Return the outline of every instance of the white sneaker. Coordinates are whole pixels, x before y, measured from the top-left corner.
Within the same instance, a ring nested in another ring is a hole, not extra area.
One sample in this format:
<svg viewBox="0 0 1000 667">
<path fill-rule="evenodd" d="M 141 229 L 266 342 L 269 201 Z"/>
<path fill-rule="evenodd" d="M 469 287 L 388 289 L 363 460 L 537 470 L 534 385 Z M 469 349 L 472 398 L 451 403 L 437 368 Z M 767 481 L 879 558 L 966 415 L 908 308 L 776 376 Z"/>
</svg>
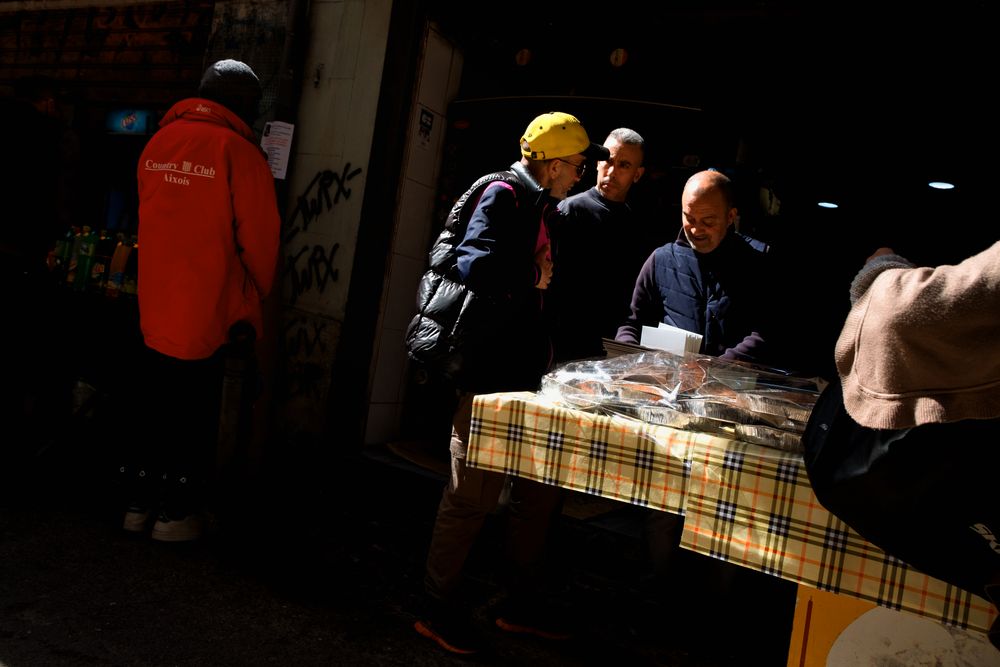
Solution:
<svg viewBox="0 0 1000 667">
<path fill-rule="evenodd" d="M 130 506 L 125 512 L 122 528 L 126 531 L 134 533 L 141 533 L 146 530 L 151 514 L 150 510 L 134 506 Z"/>
<path fill-rule="evenodd" d="M 151 538 L 158 541 L 171 542 L 193 541 L 198 539 L 203 535 L 205 526 L 204 516 L 197 513 L 178 519 L 171 519 L 161 512 L 152 528 Z"/>
</svg>

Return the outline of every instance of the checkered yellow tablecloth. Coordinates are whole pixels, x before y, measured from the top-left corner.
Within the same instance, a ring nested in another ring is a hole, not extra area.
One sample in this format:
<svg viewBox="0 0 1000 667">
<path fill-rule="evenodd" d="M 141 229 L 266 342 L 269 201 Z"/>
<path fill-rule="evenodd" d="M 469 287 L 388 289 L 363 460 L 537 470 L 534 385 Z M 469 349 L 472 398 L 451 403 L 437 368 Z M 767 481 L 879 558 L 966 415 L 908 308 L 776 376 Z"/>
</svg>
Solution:
<svg viewBox="0 0 1000 667">
<path fill-rule="evenodd" d="M 819 504 L 810 486 L 801 456 L 716 436 L 653 425 L 626 418 L 601 416 L 560 407 L 531 392 L 480 395 L 475 398 L 468 460 L 470 465 L 512 474 L 582 492 L 685 515 L 682 547 L 826 591 L 853 596 L 888 608 L 920 614 L 950 625 L 986 632 L 996 613 L 985 599 L 916 572 L 863 539 Z"/>
</svg>

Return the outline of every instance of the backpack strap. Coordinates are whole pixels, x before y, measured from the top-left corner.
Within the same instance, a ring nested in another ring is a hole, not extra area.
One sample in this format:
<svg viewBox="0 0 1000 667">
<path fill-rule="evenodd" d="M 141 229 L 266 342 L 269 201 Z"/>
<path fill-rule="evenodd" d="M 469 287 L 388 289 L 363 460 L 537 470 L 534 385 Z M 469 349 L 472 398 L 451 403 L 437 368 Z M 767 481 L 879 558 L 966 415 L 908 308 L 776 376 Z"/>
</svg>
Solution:
<svg viewBox="0 0 1000 667">
<path fill-rule="evenodd" d="M 465 228 L 480 198 L 488 185 L 494 182 L 501 181 L 513 186 L 521 187 L 521 181 L 511 170 L 487 174 L 479 178 L 455 203 L 445 221 L 445 229 L 451 230 L 456 236 L 460 231 L 463 236 Z M 468 207 L 466 205 L 470 199 L 474 200 L 472 206 Z"/>
<path fill-rule="evenodd" d="M 431 268 L 442 273 L 450 268 L 454 258 L 454 247 L 464 238 L 468 223 L 483 193 L 490 184 L 498 181 L 511 185 L 516 197 L 523 186 L 520 180 L 513 171 L 507 170 L 488 174 L 478 178 L 462 196 L 454 204 L 445 221 L 444 230 L 440 233 L 431 250 L 429 264 Z"/>
</svg>

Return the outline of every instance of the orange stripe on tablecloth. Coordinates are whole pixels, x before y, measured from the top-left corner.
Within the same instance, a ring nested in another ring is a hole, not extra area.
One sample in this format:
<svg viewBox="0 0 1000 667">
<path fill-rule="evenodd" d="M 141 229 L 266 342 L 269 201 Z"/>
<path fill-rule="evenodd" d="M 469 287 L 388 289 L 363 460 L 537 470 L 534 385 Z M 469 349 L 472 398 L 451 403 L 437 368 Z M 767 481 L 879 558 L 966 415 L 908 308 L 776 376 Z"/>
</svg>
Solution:
<svg viewBox="0 0 1000 667">
<path fill-rule="evenodd" d="M 689 532 L 696 537 L 703 537 L 710 541 L 738 542 L 748 546 L 744 553 L 758 553 L 768 556 L 779 557 L 770 561 L 778 565 L 770 566 L 802 581 L 814 581 L 805 575 L 807 565 L 818 575 L 824 573 L 833 573 L 856 580 L 881 581 L 882 579 L 869 574 L 858 563 L 854 566 L 828 566 L 828 561 L 801 551 L 790 550 L 768 545 L 755 540 L 735 540 L 734 538 L 720 537 L 720 533 L 710 528 L 702 528 L 698 526 L 692 526 Z M 694 545 L 701 546 L 701 541 L 693 540 Z M 758 562 L 748 558 L 745 562 Z M 759 565 L 766 566 L 762 559 Z M 689 507 L 688 514 L 692 513 Z"/>
<path fill-rule="evenodd" d="M 485 423 L 482 431 L 485 436 L 490 429 L 495 433 L 497 429 L 507 430 L 512 426 L 520 426 L 524 437 L 517 439 L 517 469 L 537 479 L 548 475 L 575 485 L 575 481 L 566 479 L 567 475 L 574 474 L 589 476 L 594 467 L 595 459 L 586 455 L 586 450 L 578 446 L 583 438 L 567 437 L 565 441 L 571 444 L 558 453 L 548 448 L 547 437 L 541 434 L 550 432 L 548 428 L 538 428 L 537 419 L 541 414 L 535 405 L 521 411 L 521 416 L 534 416 L 536 420 L 535 429 L 519 420 L 508 418 L 507 422 L 497 419 L 490 420 L 493 428 L 487 429 Z M 634 458 L 624 442 L 630 431 L 622 425 L 602 420 L 606 423 L 599 424 L 603 429 L 618 435 L 618 442 L 608 443 L 608 455 L 604 461 L 618 467 L 610 474 L 606 465 L 603 475 L 594 479 L 595 483 L 601 479 L 610 480 L 618 498 L 628 497 L 621 489 L 633 486 L 637 483 L 633 476 L 626 474 L 631 466 L 634 471 Z M 566 457 L 578 456 L 590 464 L 587 468 L 566 462 Z M 558 422 L 565 411 L 557 410 L 544 410 L 553 422 Z M 596 423 L 582 418 L 573 420 L 581 431 L 586 430 L 589 424 Z M 510 457 L 512 447 L 504 450 L 490 449 L 490 454 L 495 457 L 498 451 Z M 502 413 L 513 416 L 515 410 L 507 409 Z"/>
<path fill-rule="evenodd" d="M 479 445 L 476 449 L 476 457 L 475 459 L 476 467 L 483 467 L 491 469 L 503 469 L 502 463 L 499 467 L 496 462 L 498 457 L 502 461 L 505 457 L 506 449 L 497 447 L 490 445 L 483 446 L 480 439 Z M 484 456 L 488 457 L 487 461 L 483 461 Z M 489 442 L 497 442 L 494 440 L 489 440 Z"/>
<path fill-rule="evenodd" d="M 627 478 L 622 474 L 624 466 L 622 463 L 618 463 L 616 473 L 612 474 L 606 468 L 605 473 L 606 479 L 610 478 L 612 488 L 614 489 L 614 493 L 620 496 L 622 495 L 621 488 L 621 481 Z"/>
<path fill-rule="evenodd" d="M 711 528 L 692 525 L 689 531 L 694 535 L 716 540 L 721 539 L 753 545 L 756 550 L 768 555 L 776 555 L 810 564 L 822 570 L 845 571 L 832 565 L 822 556 L 837 555 L 844 555 L 862 560 L 863 556 L 850 549 L 850 541 L 846 550 L 838 550 L 823 546 L 822 541 L 818 539 L 813 544 L 793 535 L 792 527 L 802 522 L 794 522 L 790 526 L 789 535 L 782 536 L 769 531 L 763 527 L 754 528 L 763 522 L 749 521 L 754 518 L 769 519 L 775 515 L 768 513 L 748 511 L 745 507 L 737 506 L 736 521 L 726 521 L 747 530 L 751 538 L 739 540 L 730 537 L 720 538 L 724 533 Z M 717 516 L 718 501 L 711 497 L 697 496 L 689 494 L 688 507 L 689 514 L 705 517 L 711 520 L 724 521 Z M 785 543 L 780 547 L 768 543 L 772 540 L 757 540 L 752 537 L 759 534 Z M 806 552 L 810 550 L 819 551 L 821 556 L 809 556 Z M 810 524 L 802 524 L 807 529 Z"/>
<path fill-rule="evenodd" d="M 901 573 L 905 570 L 905 582 L 899 577 L 888 579 L 868 573 L 864 568 L 854 568 L 841 569 L 840 573 L 850 578 L 854 583 L 855 587 L 836 586 L 837 591 L 859 598 L 882 604 L 897 604 L 910 611 L 928 611 L 943 607 L 945 602 L 967 609 L 988 610 L 988 604 L 977 605 L 972 600 L 962 601 L 955 596 L 937 592 L 930 587 L 930 578 L 905 568 L 897 568 Z M 776 551 L 767 547 L 761 547 L 760 551 L 784 556 L 780 561 L 783 565 L 789 560 L 820 566 L 822 562 L 803 554 L 792 554 Z M 706 537 L 711 541 L 718 541 L 718 532 L 694 526 L 689 531 L 696 536 Z M 805 577 L 792 577 L 786 567 L 776 568 L 786 579 L 825 588 Z M 758 565 L 757 561 L 744 558 L 741 563 L 747 565 Z M 943 608 L 939 616 L 943 618 L 954 618 L 955 614 L 948 614 Z M 891 599 L 885 585 L 897 592 L 896 599 Z M 737 555 L 728 550 L 723 551 L 732 557 Z M 735 540 L 727 539 L 730 543 Z"/>
<path fill-rule="evenodd" d="M 669 483 L 669 472 L 664 473 L 664 480 L 662 484 L 654 484 L 651 482 L 648 489 L 649 492 L 647 497 L 651 497 L 654 491 L 658 492 L 658 497 L 662 497 L 664 505 L 667 501 L 667 498 L 671 490 L 671 486 Z M 664 509 L 658 503 L 657 509 Z"/>
</svg>

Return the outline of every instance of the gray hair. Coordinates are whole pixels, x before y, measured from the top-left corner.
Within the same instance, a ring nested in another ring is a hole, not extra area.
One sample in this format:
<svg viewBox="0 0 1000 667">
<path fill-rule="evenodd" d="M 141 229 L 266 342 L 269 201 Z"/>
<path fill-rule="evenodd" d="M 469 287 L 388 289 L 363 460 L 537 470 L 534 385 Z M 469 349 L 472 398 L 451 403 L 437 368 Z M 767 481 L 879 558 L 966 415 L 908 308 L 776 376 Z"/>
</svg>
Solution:
<svg viewBox="0 0 1000 667">
<path fill-rule="evenodd" d="M 636 146 L 641 150 L 644 156 L 644 140 L 642 136 L 630 128 L 622 127 L 613 130 L 609 133 L 608 138 L 614 138 L 623 144 Z"/>
</svg>

